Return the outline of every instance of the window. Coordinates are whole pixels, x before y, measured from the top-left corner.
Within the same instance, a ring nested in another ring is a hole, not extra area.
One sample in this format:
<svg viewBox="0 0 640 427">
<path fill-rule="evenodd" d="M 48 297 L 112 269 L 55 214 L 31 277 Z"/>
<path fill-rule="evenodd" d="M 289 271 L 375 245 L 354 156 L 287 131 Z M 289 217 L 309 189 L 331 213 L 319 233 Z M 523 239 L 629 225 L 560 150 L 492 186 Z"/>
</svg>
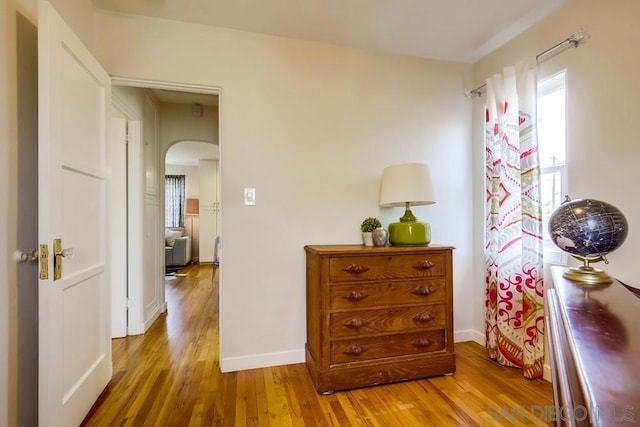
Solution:
<svg viewBox="0 0 640 427">
<path fill-rule="evenodd" d="M 537 107 L 538 123 L 538 138 L 541 172 L 541 187 L 543 230 L 543 243 L 545 263 L 560 264 L 566 264 L 566 255 L 555 246 L 548 233 L 548 222 L 550 214 L 562 203 L 567 192 L 567 175 L 565 158 L 566 120 L 566 73 L 562 72 L 538 83 L 538 103 Z"/>
<path fill-rule="evenodd" d="M 165 175 L 165 227 L 184 227 L 185 200 L 185 175 Z"/>
</svg>

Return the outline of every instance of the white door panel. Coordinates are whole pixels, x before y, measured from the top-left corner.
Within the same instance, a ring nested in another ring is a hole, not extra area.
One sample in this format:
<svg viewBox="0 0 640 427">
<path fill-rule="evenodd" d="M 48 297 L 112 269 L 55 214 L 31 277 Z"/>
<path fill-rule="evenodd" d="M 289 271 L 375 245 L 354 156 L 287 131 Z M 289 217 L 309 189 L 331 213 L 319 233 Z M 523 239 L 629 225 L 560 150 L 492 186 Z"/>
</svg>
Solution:
<svg viewBox="0 0 640 427">
<path fill-rule="evenodd" d="M 93 314 L 101 309 L 100 280 L 99 271 L 93 270 L 94 275 L 82 280 L 72 276 L 68 287 L 64 288 L 62 305 L 71 309 L 64 310 L 63 319 L 63 344 L 66 353 L 72 354 L 73 358 L 64 363 L 63 379 L 64 388 L 67 392 L 77 387 L 85 375 L 90 374 L 94 364 L 104 358 L 100 340 L 100 333 L 101 327 L 99 318 Z M 78 327 L 79 322 L 83 322 L 82 327 Z"/>
<path fill-rule="evenodd" d="M 63 49 L 61 53 L 61 73 L 64 77 L 62 92 L 66 107 L 60 111 L 62 130 L 73 131 L 73 137 L 65 133 L 61 134 L 62 154 L 68 167 L 85 172 L 103 170 L 105 159 L 104 146 L 86 143 L 95 135 L 96 130 L 100 130 L 104 136 L 104 118 L 105 92 L 99 83 L 95 81 L 92 75 L 88 74 L 82 63 L 67 49 Z M 77 119 L 82 116 L 82 120 Z"/>
<path fill-rule="evenodd" d="M 145 170 L 145 179 L 146 185 L 145 190 L 147 195 L 158 197 L 159 193 L 158 168 L 159 160 L 158 148 L 159 140 L 158 135 L 159 121 L 158 112 L 156 106 L 149 97 L 145 97 L 145 101 L 143 125 L 144 148 Z"/>
<path fill-rule="evenodd" d="M 75 170 L 66 169 L 63 165 L 62 173 L 61 198 L 62 206 L 67 208 L 71 207 L 78 212 L 72 215 L 64 215 L 61 219 L 61 236 L 63 245 L 73 246 L 74 258 L 64 260 L 64 274 L 70 274 L 105 262 L 104 245 L 96 245 L 96 242 L 104 241 L 104 227 L 96 226 L 86 226 L 90 224 L 105 224 L 105 208 L 103 204 L 105 187 L 104 177 L 90 176 Z"/>
<path fill-rule="evenodd" d="M 155 198 L 148 196 L 145 208 L 145 226 L 144 254 L 148 254 L 144 257 L 144 269 L 146 276 L 143 286 L 143 297 L 144 317 L 145 325 L 150 325 L 162 309 L 162 296 L 160 292 L 161 287 L 157 285 L 162 280 L 159 276 L 161 267 L 157 255 L 160 244 L 158 240 L 159 236 L 158 230 L 159 226 L 159 207 Z"/>
<path fill-rule="evenodd" d="M 38 28 L 39 130 L 38 224 L 39 243 L 49 245 L 48 277 L 39 279 L 39 424 L 50 426 L 78 426 L 110 379 L 112 371 L 109 314 L 109 290 L 107 273 L 106 206 L 106 136 L 107 110 L 110 100 L 110 78 L 48 2 L 40 1 L 39 6 Z M 62 278 L 54 281 L 53 260 L 53 239 L 61 238 L 63 248 L 74 248 L 75 257 L 62 259 Z"/>
</svg>

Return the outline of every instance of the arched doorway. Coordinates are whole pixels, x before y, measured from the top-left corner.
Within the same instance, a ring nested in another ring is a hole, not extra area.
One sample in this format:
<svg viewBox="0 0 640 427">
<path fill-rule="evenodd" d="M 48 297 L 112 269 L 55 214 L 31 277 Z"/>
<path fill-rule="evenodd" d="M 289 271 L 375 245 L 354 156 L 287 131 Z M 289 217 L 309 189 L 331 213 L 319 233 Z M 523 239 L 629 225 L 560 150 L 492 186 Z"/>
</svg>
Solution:
<svg viewBox="0 0 640 427">
<path fill-rule="evenodd" d="M 199 141 L 178 141 L 169 148 L 165 156 L 165 177 L 183 177 L 185 186 L 185 192 L 183 200 L 172 200 L 167 198 L 176 197 L 175 193 L 170 195 L 165 190 L 165 214 L 184 206 L 184 225 L 185 234 L 192 237 L 191 263 L 214 263 L 214 243 L 219 234 L 220 211 L 219 194 L 219 152 L 217 144 Z M 169 224 L 165 218 L 165 226 L 178 226 L 178 224 Z"/>
</svg>

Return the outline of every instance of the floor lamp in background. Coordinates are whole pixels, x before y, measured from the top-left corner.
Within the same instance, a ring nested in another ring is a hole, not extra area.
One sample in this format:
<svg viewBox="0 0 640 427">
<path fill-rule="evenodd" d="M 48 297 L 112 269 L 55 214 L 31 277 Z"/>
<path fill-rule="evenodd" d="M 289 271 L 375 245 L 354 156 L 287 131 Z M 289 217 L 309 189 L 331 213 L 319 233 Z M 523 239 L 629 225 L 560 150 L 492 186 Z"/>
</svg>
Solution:
<svg viewBox="0 0 640 427">
<path fill-rule="evenodd" d="M 190 229 L 192 249 L 191 253 L 193 254 L 193 243 L 195 239 L 193 227 L 193 215 L 199 215 L 199 200 L 197 199 L 189 198 L 186 200 L 185 215 L 190 216 Z"/>
</svg>

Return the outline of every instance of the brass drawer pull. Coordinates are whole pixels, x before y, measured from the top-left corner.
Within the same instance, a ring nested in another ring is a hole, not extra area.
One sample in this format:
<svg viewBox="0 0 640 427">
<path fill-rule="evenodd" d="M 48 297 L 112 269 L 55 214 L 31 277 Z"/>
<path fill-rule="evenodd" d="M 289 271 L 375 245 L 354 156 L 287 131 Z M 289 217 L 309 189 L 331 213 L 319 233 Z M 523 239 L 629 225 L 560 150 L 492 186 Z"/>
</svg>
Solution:
<svg viewBox="0 0 640 427">
<path fill-rule="evenodd" d="M 434 320 L 435 316 L 431 313 L 423 313 L 416 315 L 413 319 L 419 322 L 423 322 L 426 323 L 431 321 Z"/>
<path fill-rule="evenodd" d="M 352 301 L 359 301 L 364 299 L 370 295 L 364 293 L 364 292 L 357 290 L 353 290 L 348 294 L 342 297 L 345 299 Z"/>
<path fill-rule="evenodd" d="M 412 293 L 413 294 L 420 296 L 428 296 L 434 293 L 436 291 L 432 288 L 434 287 L 426 286 L 419 286 L 421 287 L 415 289 Z"/>
<path fill-rule="evenodd" d="M 358 356 L 364 353 L 368 348 L 365 346 L 360 345 L 353 343 L 352 343 L 345 349 L 343 353 L 349 355 Z"/>
<path fill-rule="evenodd" d="M 432 343 L 429 339 L 423 338 L 413 342 L 412 345 L 416 346 L 417 347 L 428 347 Z"/>
<path fill-rule="evenodd" d="M 353 318 L 349 320 L 348 320 L 343 323 L 344 326 L 355 329 L 359 329 L 366 325 L 368 322 L 365 320 L 358 318 Z"/>
<path fill-rule="evenodd" d="M 368 266 L 364 265 L 355 264 L 351 264 L 345 268 L 344 271 L 353 274 L 358 274 L 363 273 L 369 270 L 370 269 Z"/>
<path fill-rule="evenodd" d="M 424 260 L 413 266 L 414 269 L 423 270 L 428 270 L 435 266 L 436 265 L 432 262 L 428 260 Z"/>
</svg>

